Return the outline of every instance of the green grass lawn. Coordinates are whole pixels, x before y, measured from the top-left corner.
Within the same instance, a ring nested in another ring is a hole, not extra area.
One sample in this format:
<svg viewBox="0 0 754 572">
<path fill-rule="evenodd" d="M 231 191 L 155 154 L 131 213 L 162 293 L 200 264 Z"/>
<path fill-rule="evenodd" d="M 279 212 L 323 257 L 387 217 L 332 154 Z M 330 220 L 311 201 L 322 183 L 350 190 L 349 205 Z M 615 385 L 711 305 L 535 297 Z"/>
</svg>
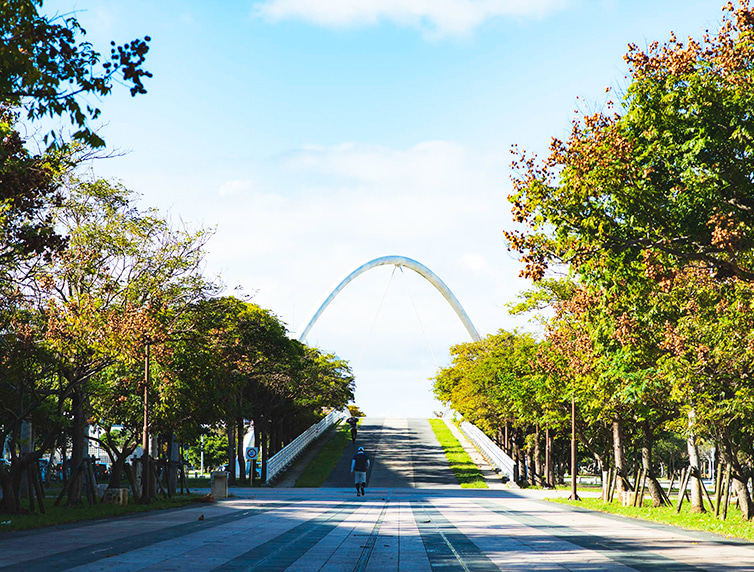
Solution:
<svg viewBox="0 0 754 572">
<path fill-rule="evenodd" d="M 295 483 L 294 487 L 321 487 L 331 472 L 342 455 L 346 447 L 350 441 L 350 426 L 344 423 L 336 429 L 336 433 L 310 462 Z"/>
<path fill-rule="evenodd" d="M 442 419 L 430 419 L 429 422 L 438 440 L 443 447 L 450 466 L 462 488 L 488 488 L 483 476 L 480 470 L 463 448 L 459 442 Z"/>
<path fill-rule="evenodd" d="M 742 519 L 740 511 L 733 505 L 729 506 L 726 521 L 715 519 L 714 514 L 706 513 L 698 514 L 689 512 L 690 503 L 684 503 L 680 514 L 676 514 L 674 507 L 652 507 L 648 498 L 642 507 L 624 507 L 618 502 L 607 504 L 599 499 L 587 498 L 577 501 L 551 498 L 546 500 L 613 514 L 676 526 L 688 529 L 710 532 L 730 537 L 754 540 L 754 522 L 749 522 Z"/>
<path fill-rule="evenodd" d="M 36 514 L 38 513 L 15 515 L 0 514 L 0 533 L 10 531 L 16 531 L 75 522 L 114 517 L 154 510 L 161 510 L 181 507 L 201 499 L 201 495 L 177 495 L 171 499 L 167 499 L 156 501 L 149 505 L 129 504 L 125 506 L 98 504 L 94 506 L 83 505 L 74 507 L 63 506 L 53 507 L 54 498 L 46 498 L 45 506 L 46 514 Z"/>
</svg>

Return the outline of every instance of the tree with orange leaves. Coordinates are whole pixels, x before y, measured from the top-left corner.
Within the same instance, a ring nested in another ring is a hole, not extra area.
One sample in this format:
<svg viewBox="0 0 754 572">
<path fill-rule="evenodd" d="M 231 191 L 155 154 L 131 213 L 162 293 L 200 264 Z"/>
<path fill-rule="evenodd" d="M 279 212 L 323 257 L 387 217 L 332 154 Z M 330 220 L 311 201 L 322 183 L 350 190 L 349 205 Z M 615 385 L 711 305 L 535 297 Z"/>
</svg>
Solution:
<svg viewBox="0 0 754 572">
<path fill-rule="evenodd" d="M 560 261 L 580 266 L 597 263 L 606 256 L 628 261 L 650 257 L 670 271 L 699 264 L 721 278 L 734 275 L 746 281 L 754 281 L 754 11 L 747 0 L 740 0 L 738 4 L 726 3 L 720 31 L 682 42 L 672 35 L 667 43 L 652 43 L 646 52 L 631 44 L 626 55 L 630 81 L 618 113 L 609 102 L 607 110 L 574 120 L 570 136 L 564 141 L 553 139 L 546 161 L 516 151 L 514 190 L 510 197 L 515 219 L 527 226 L 524 231 L 505 232 L 511 249 L 518 251 L 526 265 L 523 274 L 536 280 L 542 278 L 549 264 Z"/>
</svg>

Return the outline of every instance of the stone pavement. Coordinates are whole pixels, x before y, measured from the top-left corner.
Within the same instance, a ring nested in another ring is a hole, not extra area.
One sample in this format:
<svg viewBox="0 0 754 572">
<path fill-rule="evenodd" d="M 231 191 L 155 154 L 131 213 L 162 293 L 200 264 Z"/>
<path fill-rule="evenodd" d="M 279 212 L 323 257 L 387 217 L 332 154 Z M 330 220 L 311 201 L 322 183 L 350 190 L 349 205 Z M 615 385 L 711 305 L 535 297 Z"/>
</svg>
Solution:
<svg viewBox="0 0 754 572">
<path fill-rule="evenodd" d="M 133 517 L 0 535 L 0 570 L 155 571 L 255 570 L 336 571 L 459 571 L 516 570 L 561 571 L 750 571 L 754 569 L 754 544 L 581 510 L 539 500 L 549 492 L 462 489 L 370 488 L 366 497 L 356 497 L 352 488 L 315 489 L 235 489 L 233 498 L 211 505 L 196 505 L 183 509 L 142 514 Z"/>
<path fill-rule="evenodd" d="M 594 572 L 598 571 L 685 572 L 704 570 L 725 572 L 754 570 L 754 544 L 601 514 L 541 500 L 567 491 L 508 490 L 499 484 L 491 489 L 460 489 L 426 419 L 366 419 L 361 423 L 357 444 L 350 444 L 323 488 L 230 489 L 233 497 L 215 504 L 194 505 L 181 509 L 138 514 L 129 517 L 22 532 L 0 534 L 0 570 L 31 571 L 66 570 L 89 571 L 283 571 L 411 572 L 518 570 Z M 374 461 L 366 497 L 357 497 L 352 486 L 350 460 L 357 445 L 363 445 Z M 488 470 L 490 483 L 497 477 Z"/>
</svg>

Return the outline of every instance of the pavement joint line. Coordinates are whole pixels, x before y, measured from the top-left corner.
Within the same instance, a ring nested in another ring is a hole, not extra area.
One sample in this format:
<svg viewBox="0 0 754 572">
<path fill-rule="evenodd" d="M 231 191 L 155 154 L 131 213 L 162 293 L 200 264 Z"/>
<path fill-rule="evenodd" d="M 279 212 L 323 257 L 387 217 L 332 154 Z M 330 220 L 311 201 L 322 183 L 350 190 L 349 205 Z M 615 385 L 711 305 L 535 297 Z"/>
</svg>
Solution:
<svg viewBox="0 0 754 572">
<path fill-rule="evenodd" d="M 64 570 L 91 563 L 102 559 L 101 552 L 107 552 L 107 557 L 120 555 L 135 550 L 218 526 L 251 517 L 294 504 L 292 501 L 284 503 L 277 503 L 273 506 L 253 508 L 211 517 L 201 521 L 192 521 L 175 525 L 165 528 L 80 547 L 57 553 L 53 555 L 46 555 L 33 559 L 0 567 L 1 571 L 43 572 L 51 570 Z"/>
<path fill-rule="evenodd" d="M 388 494 L 387 498 L 386 498 L 381 512 L 369 536 L 366 541 L 365 545 L 354 569 L 354 572 L 364 572 L 366 569 L 380 531 L 381 526 L 390 503 L 390 494 Z"/>
<path fill-rule="evenodd" d="M 499 567 L 492 562 L 481 549 L 447 519 L 439 510 L 428 503 L 423 501 L 412 500 L 410 503 L 418 529 L 428 557 L 432 570 L 448 570 L 455 569 L 467 572 L 481 572 L 500 571 Z M 418 518 L 420 510 L 428 520 L 424 521 Z M 447 548 L 452 558 L 446 553 L 442 554 L 443 548 Z M 439 537 L 440 544 L 435 537 Z"/>
<path fill-rule="evenodd" d="M 497 503 L 484 499 L 473 499 L 474 503 L 493 513 L 507 517 L 519 523 L 537 530 L 585 549 L 597 552 L 608 558 L 612 561 L 635 569 L 640 572 L 704 572 L 705 569 L 689 564 L 677 561 L 662 555 L 654 553 L 649 548 L 638 551 L 624 540 L 604 538 L 582 530 L 573 530 L 537 516 L 526 515 L 518 511 L 514 511 L 504 508 Z"/>
<path fill-rule="evenodd" d="M 214 571 L 249 571 L 257 569 L 268 571 L 285 570 L 313 547 L 362 505 L 352 501 L 344 501 L 327 511 L 294 527 L 230 560 L 215 568 Z M 283 553 L 283 558 L 276 558 L 273 562 L 269 562 L 270 558 L 280 556 L 281 551 L 292 547 L 296 548 Z M 345 515 L 333 525 L 329 523 L 344 513 Z"/>
<path fill-rule="evenodd" d="M 351 513 L 346 519 L 339 523 L 339 527 L 345 524 L 350 527 L 348 530 L 331 550 L 329 555 L 322 564 L 322 565 L 317 568 L 317 571 L 327 570 L 331 560 L 338 555 L 339 551 L 342 550 L 344 545 L 348 542 L 350 538 L 362 537 L 363 536 L 368 537 L 369 534 L 358 532 L 355 531 L 359 524 L 364 521 L 366 517 L 370 514 L 371 509 L 359 518 L 351 521 L 350 518 L 356 513 Z"/>
</svg>

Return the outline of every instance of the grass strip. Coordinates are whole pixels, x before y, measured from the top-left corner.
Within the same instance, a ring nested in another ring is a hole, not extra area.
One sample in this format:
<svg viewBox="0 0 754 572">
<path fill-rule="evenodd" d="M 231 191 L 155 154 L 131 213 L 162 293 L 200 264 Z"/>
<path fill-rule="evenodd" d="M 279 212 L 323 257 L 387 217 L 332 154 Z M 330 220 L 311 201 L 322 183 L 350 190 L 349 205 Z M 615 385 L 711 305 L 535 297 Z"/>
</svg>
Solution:
<svg viewBox="0 0 754 572">
<path fill-rule="evenodd" d="M 350 426 L 343 424 L 336 429 L 335 434 L 322 448 L 306 467 L 303 472 L 295 482 L 294 487 L 310 487 L 314 488 L 321 487 L 334 468 L 337 462 L 342 455 L 347 445 L 350 441 Z"/>
<path fill-rule="evenodd" d="M 187 495 L 178 495 L 170 499 L 158 500 L 149 505 L 131 504 L 125 506 L 105 504 L 98 504 L 93 506 L 83 505 L 71 507 L 61 505 L 57 507 L 53 506 L 53 499 L 47 497 L 45 505 L 46 513 L 42 514 L 33 513 L 16 515 L 0 514 L 0 533 L 11 531 L 17 531 L 77 522 L 115 517 L 155 510 L 160 510 L 176 508 L 187 505 L 202 497 L 203 495 L 191 494 Z"/>
<path fill-rule="evenodd" d="M 443 448 L 451 469 L 454 473 L 462 489 L 463 488 L 488 488 L 483 476 L 477 465 L 472 460 L 463 448 L 460 443 L 447 426 L 444 420 L 438 419 L 430 419 L 429 422 L 438 440 Z"/>
<path fill-rule="evenodd" d="M 560 498 L 547 498 L 551 502 L 555 502 L 607 513 L 680 527 L 686 529 L 713 533 L 725 536 L 750 540 L 754 540 L 754 523 L 743 519 L 740 512 L 731 506 L 728 512 L 727 519 L 723 521 L 715 518 L 713 513 L 691 513 L 689 509 L 690 503 L 684 503 L 680 514 L 676 514 L 674 507 L 652 507 L 650 499 L 645 499 L 643 507 L 623 507 L 621 503 L 614 502 L 608 504 L 599 499 L 591 498 L 585 498 L 580 501 L 572 501 Z"/>
</svg>

